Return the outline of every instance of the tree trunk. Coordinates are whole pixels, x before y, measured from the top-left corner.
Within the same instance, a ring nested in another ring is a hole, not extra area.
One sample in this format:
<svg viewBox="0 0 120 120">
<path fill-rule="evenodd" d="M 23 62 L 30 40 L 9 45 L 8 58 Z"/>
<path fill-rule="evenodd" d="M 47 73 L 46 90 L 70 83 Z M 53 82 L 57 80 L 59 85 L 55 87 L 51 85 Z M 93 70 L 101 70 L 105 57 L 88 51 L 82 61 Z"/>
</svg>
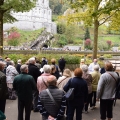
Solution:
<svg viewBox="0 0 120 120">
<path fill-rule="evenodd" d="M 95 20 L 94 23 L 94 37 L 93 50 L 93 59 L 96 59 L 97 57 L 97 53 L 98 39 L 98 30 L 99 24 L 98 20 Z"/>
<path fill-rule="evenodd" d="M 0 55 L 3 55 L 3 13 L 4 12 L 0 11 Z"/>
</svg>

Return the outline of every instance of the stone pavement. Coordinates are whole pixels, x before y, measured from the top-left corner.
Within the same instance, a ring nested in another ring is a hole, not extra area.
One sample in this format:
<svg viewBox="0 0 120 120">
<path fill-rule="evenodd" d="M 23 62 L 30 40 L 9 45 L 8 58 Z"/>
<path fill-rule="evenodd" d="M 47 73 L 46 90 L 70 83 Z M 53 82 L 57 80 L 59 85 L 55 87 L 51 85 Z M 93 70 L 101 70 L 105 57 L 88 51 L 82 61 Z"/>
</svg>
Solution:
<svg viewBox="0 0 120 120">
<path fill-rule="evenodd" d="M 17 115 L 18 115 L 17 111 L 18 113 L 17 108 L 17 100 L 7 100 L 6 107 L 6 111 L 5 112 L 7 119 L 8 120 L 17 120 Z M 97 108 L 94 110 L 89 110 L 89 113 L 87 114 L 83 113 L 83 120 L 100 120 L 99 107 L 99 102 L 97 102 Z M 120 100 L 118 100 L 115 107 L 114 106 L 113 110 L 114 108 L 113 113 L 114 118 L 111 120 L 120 120 Z M 32 111 L 31 114 L 31 120 L 42 120 L 39 112 L 35 113 Z"/>
</svg>

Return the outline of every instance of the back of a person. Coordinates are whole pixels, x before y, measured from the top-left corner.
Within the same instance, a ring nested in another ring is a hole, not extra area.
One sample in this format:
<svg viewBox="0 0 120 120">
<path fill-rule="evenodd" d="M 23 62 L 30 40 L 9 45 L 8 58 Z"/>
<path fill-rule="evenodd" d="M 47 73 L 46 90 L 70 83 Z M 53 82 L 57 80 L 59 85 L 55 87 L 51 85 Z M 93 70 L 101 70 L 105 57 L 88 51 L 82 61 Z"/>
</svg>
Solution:
<svg viewBox="0 0 120 120">
<path fill-rule="evenodd" d="M 59 88 L 55 88 L 53 89 L 49 89 L 50 92 L 54 99 L 57 103 L 59 106 L 58 108 L 57 105 L 55 105 L 51 99 L 49 97 L 48 92 L 47 94 L 46 90 L 44 90 L 42 91 L 40 97 L 41 95 L 41 102 L 44 103 L 44 106 L 49 114 L 56 118 L 61 104 L 63 93 L 63 91 L 58 89 Z"/>
<path fill-rule="evenodd" d="M 29 71 L 28 74 L 32 76 L 33 76 L 33 77 L 35 81 L 36 83 L 37 81 L 38 76 L 42 75 L 41 74 L 38 68 L 38 67 L 33 64 L 29 64 L 28 67 Z"/>
<path fill-rule="evenodd" d="M 34 88 L 33 87 L 32 83 L 30 79 L 31 79 L 35 80 L 32 78 L 32 76 L 25 74 L 26 75 L 23 74 L 19 74 L 21 75 L 17 75 L 14 80 L 15 81 L 13 85 L 16 84 L 16 88 L 15 86 L 19 99 L 21 100 L 25 100 L 26 101 L 30 99 L 32 99 L 32 92 Z"/>
<path fill-rule="evenodd" d="M 101 75 L 99 71 L 93 71 L 95 72 L 91 73 L 93 81 L 92 79 L 92 91 L 96 91 L 97 89 L 98 82 L 100 78 L 100 74 Z"/>
<path fill-rule="evenodd" d="M 71 77 L 61 76 L 63 77 L 59 77 L 59 79 L 57 81 L 57 85 L 59 89 L 63 90 L 63 88 L 67 83 Z"/>
<path fill-rule="evenodd" d="M 75 87 L 74 94 L 74 99 L 83 99 L 84 97 L 85 91 L 86 91 L 85 87 L 86 85 L 86 81 L 83 79 L 78 77 L 74 77 L 72 81 L 72 85 L 71 85 L 74 89 Z"/>
<path fill-rule="evenodd" d="M 109 72 L 109 73 L 107 72 L 101 75 L 101 79 L 100 80 L 103 80 L 104 83 L 104 89 L 103 89 L 103 93 L 101 97 L 102 99 L 110 99 L 110 98 L 114 98 L 115 97 L 115 90 L 116 90 L 116 81 L 117 81 L 117 78 L 118 76 L 117 76 L 116 72 Z M 115 77 L 116 81 L 114 80 Z M 114 76 L 114 78 L 112 76 Z M 109 74 L 109 73 L 111 73 Z M 110 74 L 112 74 L 110 75 Z M 111 76 L 111 75 L 113 75 Z"/>
<path fill-rule="evenodd" d="M 91 93 L 92 91 L 92 78 L 91 74 L 85 73 L 87 74 L 83 74 L 82 77 L 87 83 L 88 89 L 88 93 Z"/>
</svg>

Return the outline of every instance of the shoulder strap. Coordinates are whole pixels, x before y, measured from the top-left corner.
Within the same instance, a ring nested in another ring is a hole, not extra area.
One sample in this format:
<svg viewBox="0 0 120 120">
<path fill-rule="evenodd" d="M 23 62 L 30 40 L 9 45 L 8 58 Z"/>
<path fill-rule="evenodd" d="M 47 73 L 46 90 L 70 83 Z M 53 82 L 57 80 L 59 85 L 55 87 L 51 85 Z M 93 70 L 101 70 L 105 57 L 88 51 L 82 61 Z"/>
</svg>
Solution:
<svg viewBox="0 0 120 120">
<path fill-rule="evenodd" d="M 43 78 L 42 76 L 42 80 L 45 86 L 48 88 L 48 87 Z"/>
<path fill-rule="evenodd" d="M 60 107 L 58 105 L 51 94 L 49 90 L 50 89 L 46 89 L 47 92 L 52 101 L 54 102 L 57 107 Z"/>
<path fill-rule="evenodd" d="M 116 82 L 117 82 L 117 81 L 113 75 L 109 73 L 107 74 L 110 74 L 112 77 L 112 79 L 113 77 Z"/>
<path fill-rule="evenodd" d="M 58 85 L 67 78 L 66 76 L 65 78 L 58 83 Z"/>
</svg>

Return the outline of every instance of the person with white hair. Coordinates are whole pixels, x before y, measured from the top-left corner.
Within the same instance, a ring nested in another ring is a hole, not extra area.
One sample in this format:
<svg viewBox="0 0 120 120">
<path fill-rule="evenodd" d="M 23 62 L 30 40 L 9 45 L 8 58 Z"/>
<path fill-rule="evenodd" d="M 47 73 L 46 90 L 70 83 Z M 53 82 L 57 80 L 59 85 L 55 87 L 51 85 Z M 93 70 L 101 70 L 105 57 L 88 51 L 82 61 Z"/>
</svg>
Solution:
<svg viewBox="0 0 120 120">
<path fill-rule="evenodd" d="M 20 75 L 21 72 L 20 70 L 21 64 L 21 60 L 20 58 L 17 62 L 16 69 Z"/>
<path fill-rule="evenodd" d="M 99 70 L 100 68 L 100 67 L 98 63 L 97 59 L 94 59 L 92 63 L 89 65 L 88 69 L 90 73 L 94 71 L 94 66 L 97 65 L 99 66 Z"/>
<path fill-rule="evenodd" d="M 14 61 L 10 61 L 8 67 L 6 69 L 6 78 L 7 84 L 9 95 L 9 99 L 14 100 L 16 99 L 16 95 L 14 90 L 13 87 L 13 81 L 15 77 L 15 76 L 19 74 L 16 69 L 15 66 Z"/>
<path fill-rule="evenodd" d="M 89 106 L 93 106 L 90 108 L 92 109 L 96 108 L 96 94 L 98 83 L 99 80 L 101 75 L 99 71 L 99 65 L 95 65 L 94 68 L 94 72 L 91 73 L 93 81 L 92 79 L 92 96 L 93 100 L 92 98 L 92 103 L 90 103 L 91 105 Z"/>
<path fill-rule="evenodd" d="M 37 88 L 39 92 L 39 93 L 43 90 L 47 88 L 48 86 L 47 80 L 50 75 L 51 77 L 51 66 L 49 65 L 44 65 L 43 68 L 43 74 L 42 75 L 38 77 L 37 82 Z"/>
<path fill-rule="evenodd" d="M 36 62 L 34 57 L 33 57 L 29 59 L 28 72 L 29 75 L 33 76 L 34 79 L 37 84 L 37 78 L 41 75 L 41 71 L 40 73 L 39 69 L 35 64 Z M 33 94 L 33 110 L 34 112 L 38 112 L 37 105 L 38 99 L 38 95 L 39 93 L 37 89 L 36 89 Z"/>
</svg>

